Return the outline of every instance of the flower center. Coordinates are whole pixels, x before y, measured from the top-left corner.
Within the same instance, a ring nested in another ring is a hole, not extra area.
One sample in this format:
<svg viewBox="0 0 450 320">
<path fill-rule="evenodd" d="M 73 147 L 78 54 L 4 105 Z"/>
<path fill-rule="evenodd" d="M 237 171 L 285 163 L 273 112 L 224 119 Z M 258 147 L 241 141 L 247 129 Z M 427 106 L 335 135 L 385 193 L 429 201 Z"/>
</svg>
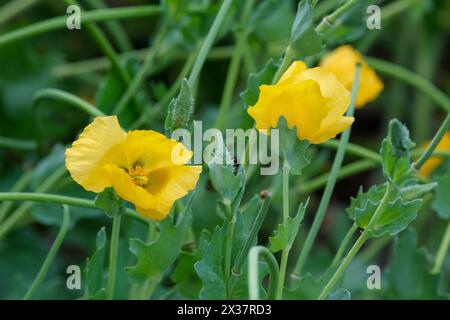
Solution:
<svg viewBox="0 0 450 320">
<path fill-rule="evenodd" d="M 129 176 L 130 174 L 132 180 L 135 185 L 139 186 L 143 186 L 147 184 L 148 182 L 148 178 L 145 174 L 143 167 L 139 165 L 132 167 L 129 171 Z"/>
</svg>

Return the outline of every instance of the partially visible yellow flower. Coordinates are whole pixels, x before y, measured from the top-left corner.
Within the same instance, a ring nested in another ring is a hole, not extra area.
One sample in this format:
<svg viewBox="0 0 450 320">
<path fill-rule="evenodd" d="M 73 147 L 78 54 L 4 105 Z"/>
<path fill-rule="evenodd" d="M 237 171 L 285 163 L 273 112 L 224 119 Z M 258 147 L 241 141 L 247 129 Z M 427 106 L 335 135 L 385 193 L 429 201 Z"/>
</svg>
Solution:
<svg viewBox="0 0 450 320">
<path fill-rule="evenodd" d="M 346 130 L 353 122 L 355 118 L 344 116 L 350 101 L 350 92 L 337 80 L 334 75 L 319 67 L 308 69 L 304 63 L 296 60 L 288 69 L 277 83 L 273 85 L 260 85 L 260 94 L 257 103 L 248 109 L 249 115 L 255 120 L 257 129 L 268 129 L 276 127 L 281 115 L 286 119 L 289 128 L 296 126 L 297 130 L 297 135 L 300 140 L 307 140 L 314 144 L 318 144 L 333 138 L 338 134 Z"/>
<path fill-rule="evenodd" d="M 349 45 L 343 45 L 334 50 L 333 52 L 323 58 L 320 64 L 324 69 L 336 75 L 339 81 L 350 91 L 352 87 L 357 63 L 361 63 L 361 70 L 359 84 L 359 88 L 356 100 L 356 107 L 360 108 L 377 97 L 383 89 L 383 83 L 372 68 L 369 67 L 363 60 L 361 54 L 354 49 Z"/>
<path fill-rule="evenodd" d="M 169 139 L 157 132 L 153 131 L 140 130 L 124 132 L 120 126 L 116 116 L 96 117 L 93 122 L 86 127 L 71 147 L 66 150 L 66 166 L 74 180 L 87 190 L 99 193 L 111 186 L 118 196 L 134 204 L 138 213 L 145 217 L 157 220 L 165 218 L 176 200 L 184 196 L 195 187 L 201 172 L 201 166 L 189 166 L 185 165 L 192 156 L 192 152 L 188 150 L 180 143 Z"/>
<path fill-rule="evenodd" d="M 443 160 L 441 157 L 437 156 L 431 156 L 425 163 L 422 167 L 419 173 L 421 176 L 426 177 L 430 176 L 430 174 L 442 164 Z M 435 150 L 438 151 L 445 151 L 450 152 L 450 132 L 447 132 L 437 146 Z M 426 148 L 429 143 L 428 143 L 423 147 Z"/>
</svg>

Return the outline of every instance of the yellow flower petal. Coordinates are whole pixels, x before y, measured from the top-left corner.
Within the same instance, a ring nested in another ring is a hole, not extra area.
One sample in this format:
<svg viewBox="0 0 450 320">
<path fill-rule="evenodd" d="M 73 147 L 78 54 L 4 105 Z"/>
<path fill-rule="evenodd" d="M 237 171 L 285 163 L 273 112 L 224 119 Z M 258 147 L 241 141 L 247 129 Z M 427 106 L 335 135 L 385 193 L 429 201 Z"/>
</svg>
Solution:
<svg viewBox="0 0 450 320">
<path fill-rule="evenodd" d="M 109 164 L 104 167 L 109 177 L 112 186 L 114 190 L 119 197 L 132 203 L 139 207 L 147 209 L 154 207 L 155 203 L 155 200 L 149 192 L 142 187 L 135 184 L 132 179 L 130 175 L 123 169 L 116 166 L 116 165 Z"/>
<path fill-rule="evenodd" d="M 198 180 L 200 174 L 202 170 L 201 166 L 174 166 L 156 170 L 149 175 L 149 183 L 146 187 L 147 191 L 152 194 L 155 201 L 154 207 L 147 209 L 139 207 L 135 209 L 144 216 L 156 220 L 160 220 L 166 217 L 176 200 L 185 196 L 189 191 L 194 189 Z"/>
<path fill-rule="evenodd" d="M 422 167 L 419 173 L 421 176 L 425 177 L 429 177 L 433 171 L 437 169 L 443 162 L 443 161 L 442 157 L 436 156 L 431 156 L 425 163 Z M 435 150 L 438 151 L 450 151 L 450 132 L 446 132 L 439 144 L 437 146 Z M 422 147 L 426 148 L 429 144 L 430 142 L 429 142 Z"/>
<path fill-rule="evenodd" d="M 98 117 L 82 131 L 78 139 L 72 144 L 72 148 L 66 149 L 66 166 L 74 180 L 81 185 L 87 190 L 95 192 L 101 192 L 107 187 L 111 186 L 108 175 L 103 169 L 104 164 L 109 163 L 113 157 L 116 161 L 120 161 L 120 155 L 119 146 L 126 138 L 125 132 L 121 129 L 116 116 L 109 116 L 107 117 Z"/>
<path fill-rule="evenodd" d="M 148 171 L 155 170 L 159 168 L 187 163 L 192 156 L 192 152 L 187 149 L 179 142 L 169 139 L 160 133 L 149 130 L 138 130 L 134 131 L 129 131 L 124 146 L 124 151 L 127 156 L 129 167 L 139 164 Z"/>
<path fill-rule="evenodd" d="M 321 143 L 332 138 L 349 127 L 354 120 L 354 117 L 345 117 L 344 114 L 348 108 L 350 100 L 350 93 L 337 79 L 334 75 L 320 68 L 307 69 L 303 62 L 297 61 L 290 66 L 277 84 L 261 86 L 259 98 L 256 104 L 248 108 L 248 114 L 254 119 L 259 130 L 276 127 L 281 115 L 285 118 L 289 127 L 297 126 L 297 135 L 300 140 L 307 140 L 316 144 Z"/>
<path fill-rule="evenodd" d="M 358 94 L 356 100 L 356 107 L 360 108 L 377 97 L 383 89 L 383 84 L 373 69 L 368 66 L 363 60 L 361 55 L 349 45 L 343 45 L 334 50 L 333 52 L 323 58 L 320 64 L 322 68 L 334 74 L 345 87 L 346 89 L 351 90 L 353 83 L 356 65 L 357 63 L 361 63 L 361 70 Z"/>
</svg>

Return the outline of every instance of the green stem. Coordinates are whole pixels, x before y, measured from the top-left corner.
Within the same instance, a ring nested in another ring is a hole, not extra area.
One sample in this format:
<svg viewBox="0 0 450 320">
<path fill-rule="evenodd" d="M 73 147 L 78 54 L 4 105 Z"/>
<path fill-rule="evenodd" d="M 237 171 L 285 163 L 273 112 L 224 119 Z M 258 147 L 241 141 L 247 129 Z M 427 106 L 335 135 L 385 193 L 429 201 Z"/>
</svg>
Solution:
<svg viewBox="0 0 450 320">
<path fill-rule="evenodd" d="M 206 37 L 193 68 L 188 81 L 191 88 L 194 88 L 201 70 L 202 69 L 207 56 L 215 40 L 221 26 L 233 1 L 234 0 L 224 0 L 221 5 L 220 9 Z"/>
<path fill-rule="evenodd" d="M 236 216 L 232 213 L 230 205 L 226 205 L 228 218 L 227 223 L 226 248 L 225 257 L 225 264 L 224 269 L 226 289 L 226 298 L 231 299 L 232 290 L 231 273 L 231 266 L 233 242 L 234 228 L 236 220 Z"/>
<path fill-rule="evenodd" d="M 135 18 L 144 18 L 157 15 L 163 11 L 160 5 L 147 5 L 145 6 L 136 6 L 112 8 L 83 12 L 82 20 L 83 24 L 94 22 L 107 21 L 111 20 Z M 67 16 L 64 15 L 32 24 L 22 28 L 7 33 L 0 36 L 0 47 L 16 41 L 27 39 L 36 35 L 59 29 L 66 29 L 66 24 Z"/>
<path fill-rule="evenodd" d="M 68 229 L 70 220 L 70 213 L 68 205 L 63 205 L 63 221 L 60 229 L 53 244 L 50 249 L 33 283 L 25 295 L 23 300 L 27 300 L 31 299 L 45 278 L 49 270 L 60 247 L 64 239 Z"/>
<path fill-rule="evenodd" d="M 427 95 L 438 105 L 446 112 L 450 112 L 450 100 L 444 93 L 434 86 L 431 82 L 424 78 L 396 64 L 381 60 L 376 58 L 370 57 L 364 57 L 365 61 L 372 67 L 377 71 L 393 77 L 403 81 L 411 85 L 417 89 L 421 91 Z"/>
<path fill-rule="evenodd" d="M 339 181 L 346 178 L 354 175 L 374 168 L 380 164 L 371 160 L 359 160 L 341 167 L 341 168 L 336 178 L 338 182 Z M 294 195 L 299 193 L 304 194 L 309 194 L 324 187 L 328 182 L 331 176 L 331 173 L 326 173 L 312 180 L 308 181 L 308 184 L 301 185 L 294 190 Z"/>
<path fill-rule="evenodd" d="M 61 204 L 65 204 L 70 206 L 74 206 L 87 208 L 92 209 L 99 209 L 95 204 L 93 200 L 84 199 L 80 198 L 50 194 L 35 192 L 0 192 L 0 201 L 28 201 L 46 203 Z M 129 208 L 125 208 L 125 214 L 131 218 L 144 223 L 148 225 L 148 220 L 141 217 L 133 210 Z M 3 232 L 3 224 L 0 228 Z M 1 239 L 2 232 L 0 232 L 0 237 Z"/>
<path fill-rule="evenodd" d="M 295 60 L 296 56 L 295 51 L 289 46 L 288 46 L 285 51 L 281 62 L 273 79 L 272 78 L 272 83 L 277 83 L 293 61 Z"/>
<path fill-rule="evenodd" d="M 19 192 L 26 188 L 26 187 L 29 183 L 33 175 L 31 170 L 27 170 L 27 171 L 20 176 L 20 177 L 12 187 L 10 191 L 11 192 Z M 5 218 L 13 203 L 12 201 L 4 201 L 0 206 L 0 224 Z"/>
<path fill-rule="evenodd" d="M 124 29 L 118 21 L 108 21 L 104 24 L 113 38 L 116 44 L 120 51 L 128 52 L 134 49 Z M 93 9 L 107 9 L 108 7 L 104 4 L 102 0 L 86 0 Z"/>
<path fill-rule="evenodd" d="M 275 258 L 271 252 L 267 248 L 263 246 L 257 246 L 252 248 L 249 252 L 248 274 L 248 278 L 249 296 L 250 300 L 259 300 L 260 298 L 259 268 L 259 257 L 263 258 L 268 265 L 270 278 L 269 282 L 268 295 L 268 299 L 271 300 L 275 299 L 279 275 L 279 271 L 278 264 Z"/>
<path fill-rule="evenodd" d="M 147 55 L 144 60 L 144 63 L 129 84 L 126 91 L 124 92 L 119 101 L 115 107 L 112 113 L 118 115 L 122 112 L 129 102 L 135 95 L 137 91 L 141 86 L 145 80 L 151 67 L 153 66 L 156 55 L 159 53 L 161 44 L 163 41 L 166 34 L 168 25 L 166 21 L 164 21 L 152 45 L 151 50 L 149 50 Z"/>
<path fill-rule="evenodd" d="M 247 40 L 249 32 L 246 28 L 246 23 L 252 11 L 255 0 L 247 0 L 245 4 L 238 29 L 236 32 L 236 45 L 233 52 L 227 74 L 224 88 L 219 110 L 218 117 L 216 121 L 215 128 L 222 129 L 225 121 L 225 118 L 232 102 L 233 92 L 235 88 L 239 73 L 239 70 L 244 51 L 246 47 Z"/>
<path fill-rule="evenodd" d="M 18 150 L 22 150 L 27 151 L 34 150 L 38 147 L 37 146 L 36 142 L 31 140 L 26 140 L 7 137 L 1 137 L 0 135 L 0 147 L 3 148 L 8 148 Z"/>
<path fill-rule="evenodd" d="M 107 58 L 102 57 L 82 61 L 62 64 L 52 68 L 51 73 L 54 78 L 62 78 L 81 75 L 87 73 L 91 73 L 97 71 L 103 71 L 109 68 L 109 62 Z M 178 60 L 182 60 L 187 58 L 186 52 L 174 51 L 169 54 L 159 57 L 157 64 L 153 66 L 149 72 L 149 75 L 159 72 L 171 65 Z M 211 49 L 207 56 L 207 59 L 214 60 L 222 60 L 230 58 L 234 50 L 234 46 L 219 46 Z M 136 56 L 139 59 L 144 59 L 152 48 L 147 48 L 145 49 L 135 50 L 128 53 L 119 55 L 119 59 L 123 61 L 130 55 Z"/>
<path fill-rule="evenodd" d="M 337 264 L 342 258 L 349 244 L 358 228 L 357 224 L 355 222 L 348 231 L 340 245 L 336 254 L 332 262 L 333 266 Z"/>
<path fill-rule="evenodd" d="M 385 237 L 373 239 L 371 243 L 369 243 L 362 253 L 359 255 L 359 259 L 364 262 L 368 262 L 373 258 L 390 242 L 391 238 L 388 236 Z"/>
<path fill-rule="evenodd" d="M 346 153 L 361 157 L 366 159 L 375 162 L 381 163 L 382 160 L 380 155 L 376 152 L 362 146 L 352 143 L 348 142 L 346 150 Z M 340 140 L 332 139 L 322 143 L 320 146 L 334 149 L 338 149 L 340 144 Z"/>
<path fill-rule="evenodd" d="M 378 221 L 380 217 L 386 209 L 388 205 L 393 189 L 392 185 L 388 184 L 386 191 L 377 208 L 375 212 L 371 218 L 367 226 L 363 232 L 356 241 L 345 257 L 336 271 L 325 286 L 317 299 L 322 300 L 327 298 L 329 294 L 346 270 L 348 266 L 354 257 L 370 236 L 370 233 L 372 229 Z"/>
<path fill-rule="evenodd" d="M 316 32 L 320 33 L 324 33 L 328 29 L 335 23 L 338 18 L 351 9 L 357 4 L 358 4 L 359 0 L 350 0 L 344 4 L 331 14 L 324 17 L 319 25 L 315 28 Z"/>
<path fill-rule="evenodd" d="M 37 4 L 39 0 L 12 0 L 14 1 L 10 1 L 6 4 L 0 8 L 0 26 L 6 23 L 7 21 L 16 16 L 20 13 L 30 8 L 36 4 Z"/>
<path fill-rule="evenodd" d="M 287 224 L 289 216 L 290 216 L 289 211 L 289 175 L 290 169 L 285 162 L 283 166 L 282 176 L 283 180 L 282 184 L 283 214 L 283 224 Z M 280 265 L 280 269 L 279 282 L 278 282 L 276 298 L 277 300 L 281 300 L 283 295 L 283 291 L 288 260 L 289 255 L 291 248 L 290 246 L 286 246 L 282 251 L 282 255 Z"/>
<path fill-rule="evenodd" d="M 301 250 L 301 252 L 294 270 L 294 276 L 301 276 L 303 269 L 305 263 L 321 226 L 330 201 L 345 154 L 351 131 L 351 127 L 342 133 L 339 147 L 336 153 L 328 180 L 312 225 L 309 231 L 306 239 Z M 347 112 L 347 116 L 353 116 L 355 107 L 356 98 L 359 86 L 360 66 L 358 65 L 356 69 L 352 90 L 351 101 Z"/>
<path fill-rule="evenodd" d="M 33 204 L 29 202 L 26 202 L 13 211 L 10 216 L 6 219 L 0 225 L 0 239 L 4 237 L 9 231 L 21 221 Z M 46 192 L 54 186 L 64 175 L 66 171 L 64 166 L 60 166 L 49 176 L 36 188 L 35 192 Z M 0 198 L 0 200 L 16 200 L 13 196 L 21 193 L 3 193 L 7 198 L 5 199 Z M 8 196 L 12 198 L 8 199 Z"/>
<path fill-rule="evenodd" d="M 235 261 L 234 265 L 232 269 L 232 275 L 240 275 L 242 270 L 241 270 L 249 251 L 252 244 L 256 239 L 259 231 L 261 228 L 266 216 L 271 202 L 271 198 L 267 196 L 263 201 L 256 217 L 255 221 L 252 226 L 250 230 L 249 235 L 244 245 L 238 255 Z"/>
<path fill-rule="evenodd" d="M 436 274 L 440 272 L 444 263 L 448 250 L 450 246 L 450 220 L 449 222 L 444 235 L 441 242 L 436 256 L 435 263 L 431 272 L 432 274 Z"/>
<path fill-rule="evenodd" d="M 116 214 L 113 218 L 113 223 L 112 230 L 110 247 L 109 266 L 109 270 L 107 283 L 106 298 L 108 300 L 113 300 L 114 296 L 114 293 L 116 277 L 118 258 L 118 250 L 120 235 L 120 229 L 122 214 Z"/>
<path fill-rule="evenodd" d="M 33 98 L 32 112 L 35 118 L 37 113 L 37 108 L 38 102 L 45 99 L 49 99 L 61 102 L 67 104 L 76 108 L 80 110 L 93 117 L 100 116 L 105 116 L 105 114 L 100 110 L 93 105 L 75 95 L 69 93 L 58 89 L 46 88 L 47 89 L 42 89 L 36 92 Z"/>
<path fill-rule="evenodd" d="M 431 142 L 427 147 L 421 156 L 413 165 L 416 170 L 420 170 L 425 163 L 433 153 L 435 149 L 440 142 L 450 126 L 450 111 L 447 115 L 447 116 L 434 136 Z"/>
</svg>

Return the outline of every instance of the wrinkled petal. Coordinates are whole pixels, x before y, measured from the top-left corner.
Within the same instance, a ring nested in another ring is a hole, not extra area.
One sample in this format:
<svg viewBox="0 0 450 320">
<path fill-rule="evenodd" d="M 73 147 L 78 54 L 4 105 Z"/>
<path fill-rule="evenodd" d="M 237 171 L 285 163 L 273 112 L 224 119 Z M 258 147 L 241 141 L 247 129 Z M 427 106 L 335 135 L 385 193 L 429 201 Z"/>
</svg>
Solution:
<svg viewBox="0 0 450 320">
<path fill-rule="evenodd" d="M 329 72 L 333 73 L 344 86 L 346 89 L 351 90 L 353 83 L 356 66 L 357 63 L 361 63 L 361 70 L 359 88 L 356 100 L 356 107 L 360 108 L 377 97 L 383 89 L 383 83 L 372 68 L 369 67 L 363 60 L 361 55 L 349 45 L 343 45 L 334 50 L 333 52 L 323 58 L 320 64 L 321 67 Z"/>
<path fill-rule="evenodd" d="M 115 165 L 107 164 L 109 165 L 105 165 L 105 169 L 109 177 L 112 186 L 114 190 L 119 197 L 132 203 L 137 207 L 140 207 L 146 209 L 153 208 L 155 204 L 155 200 L 149 192 L 142 187 L 134 184 L 129 174 L 122 168 L 120 168 Z"/>
<path fill-rule="evenodd" d="M 128 162 L 128 166 L 131 167 L 138 164 L 145 168 L 149 172 L 164 167 L 175 165 L 183 164 L 187 163 L 192 156 L 192 152 L 187 149 L 182 143 L 169 139 L 163 135 L 155 131 L 147 130 L 136 130 L 134 131 L 129 131 L 124 146 L 124 151 L 127 156 Z"/>
<path fill-rule="evenodd" d="M 73 179 L 87 190 L 95 192 L 100 192 L 111 185 L 108 175 L 103 169 L 104 164 L 111 162 L 119 162 L 125 159 L 121 156 L 120 145 L 126 138 L 126 133 L 121 129 L 116 116 L 109 116 L 107 117 L 98 117 L 82 131 L 78 139 L 72 144 L 72 148 L 66 149 L 66 166 L 70 173 Z"/>
</svg>

